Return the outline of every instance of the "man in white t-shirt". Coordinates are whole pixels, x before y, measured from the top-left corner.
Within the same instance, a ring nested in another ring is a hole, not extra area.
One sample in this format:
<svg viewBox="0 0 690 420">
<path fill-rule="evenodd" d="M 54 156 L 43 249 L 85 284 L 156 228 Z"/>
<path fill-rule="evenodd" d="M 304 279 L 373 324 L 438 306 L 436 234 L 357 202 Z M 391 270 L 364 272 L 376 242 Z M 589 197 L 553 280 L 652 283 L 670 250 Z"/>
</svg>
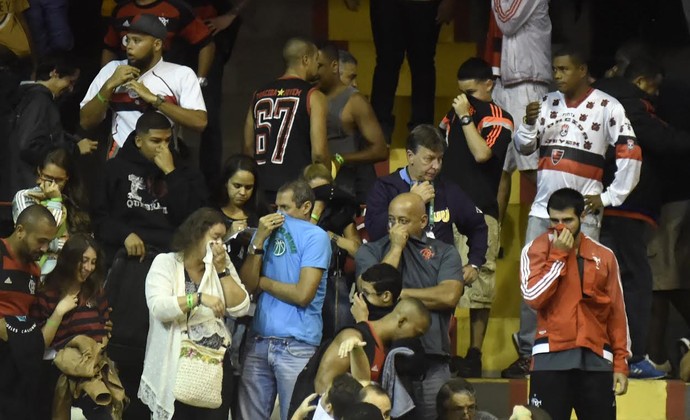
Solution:
<svg viewBox="0 0 690 420">
<path fill-rule="evenodd" d="M 194 71 L 188 67 L 162 61 L 163 41 L 168 33 L 162 22 L 154 15 L 142 14 L 133 19 L 126 39 L 128 60 L 115 60 L 105 65 L 93 81 L 80 105 L 80 122 L 82 127 L 86 129 L 94 128 L 104 119 L 108 108 L 113 109 L 112 134 L 113 143 L 108 156 L 113 157 L 115 152 L 123 146 L 130 133 L 134 130 L 136 122 L 145 110 L 154 108 L 169 118 L 174 125 L 183 126 L 198 132 L 203 131 L 207 123 L 207 113 L 200 86 Z"/>
</svg>

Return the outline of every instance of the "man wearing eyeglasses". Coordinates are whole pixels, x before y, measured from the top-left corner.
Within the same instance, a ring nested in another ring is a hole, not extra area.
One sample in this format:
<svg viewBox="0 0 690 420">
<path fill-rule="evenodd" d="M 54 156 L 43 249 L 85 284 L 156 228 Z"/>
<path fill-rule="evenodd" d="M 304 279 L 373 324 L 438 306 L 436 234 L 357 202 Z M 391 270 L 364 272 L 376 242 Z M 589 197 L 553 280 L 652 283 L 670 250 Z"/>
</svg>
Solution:
<svg viewBox="0 0 690 420">
<path fill-rule="evenodd" d="M 370 267 L 379 263 L 386 263 L 400 270 L 403 281 L 403 287 L 399 298 L 413 297 L 421 300 L 431 313 L 431 325 L 427 333 L 420 338 L 426 355 L 424 380 L 414 382 L 415 419 L 434 419 L 436 415 L 435 401 L 439 389 L 450 377 L 449 361 L 450 357 L 450 343 L 448 331 L 451 316 L 461 296 L 463 288 L 463 269 L 459 254 L 452 245 L 426 235 L 425 230 L 429 221 L 424 201 L 421 197 L 413 192 L 407 192 L 399 195 L 392 200 L 388 209 L 388 234 L 382 238 L 362 245 L 356 255 L 356 268 L 358 277 Z"/>
</svg>

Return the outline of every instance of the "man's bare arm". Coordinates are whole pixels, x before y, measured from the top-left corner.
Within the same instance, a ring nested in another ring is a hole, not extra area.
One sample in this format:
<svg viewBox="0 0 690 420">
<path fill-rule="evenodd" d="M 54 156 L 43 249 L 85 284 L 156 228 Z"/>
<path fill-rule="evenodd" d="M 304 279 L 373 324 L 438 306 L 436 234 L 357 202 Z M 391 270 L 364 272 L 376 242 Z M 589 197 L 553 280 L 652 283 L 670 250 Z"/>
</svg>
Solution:
<svg viewBox="0 0 690 420">
<path fill-rule="evenodd" d="M 330 170 L 331 159 L 328 147 L 327 138 L 327 128 L 326 124 L 328 107 L 327 100 L 324 94 L 317 90 L 311 91 L 310 100 L 311 107 L 310 114 L 310 133 L 312 162 L 325 164 Z"/>
<path fill-rule="evenodd" d="M 285 302 L 302 307 L 306 307 L 311 303 L 315 296 L 322 278 L 324 270 L 319 268 L 309 267 L 303 267 L 300 271 L 299 281 L 295 284 L 289 284 L 277 281 L 264 276 L 260 277 L 258 286 L 264 291 Z"/>
<path fill-rule="evenodd" d="M 346 106 L 351 114 L 356 125 L 365 140 L 369 144 L 363 149 L 352 153 L 342 154 L 345 161 L 349 163 L 374 163 L 388 159 L 389 153 L 384 134 L 370 104 L 362 94 L 355 94 L 351 98 Z"/>
<path fill-rule="evenodd" d="M 255 152 L 255 141 L 254 124 L 253 111 L 250 105 L 245 121 L 244 131 L 243 154 L 254 158 Z"/>
<path fill-rule="evenodd" d="M 215 52 L 216 46 L 213 40 L 199 50 L 198 57 L 198 66 L 197 75 L 200 77 L 207 77 L 212 65 L 215 56 Z M 210 86 L 211 89 L 221 89 L 221 86 Z"/>
</svg>

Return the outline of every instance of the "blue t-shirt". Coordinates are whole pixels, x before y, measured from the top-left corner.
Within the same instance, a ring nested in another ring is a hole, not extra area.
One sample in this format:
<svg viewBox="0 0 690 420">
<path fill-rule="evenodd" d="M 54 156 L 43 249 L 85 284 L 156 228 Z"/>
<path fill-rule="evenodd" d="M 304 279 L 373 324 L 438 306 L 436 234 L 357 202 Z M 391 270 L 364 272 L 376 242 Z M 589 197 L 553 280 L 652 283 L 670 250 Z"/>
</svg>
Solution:
<svg viewBox="0 0 690 420">
<path fill-rule="evenodd" d="M 270 236 L 264 245 L 265 253 L 263 261 L 262 275 L 277 281 L 290 284 L 299 283 L 300 269 L 306 267 L 319 268 L 324 270 L 316 295 L 310 304 L 303 308 L 283 301 L 266 292 L 262 293 L 259 297 L 253 323 L 253 329 L 258 335 L 266 337 L 291 337 L 316 346 L 320 344 L 323 329 L 322 310 L 326 289 L 326 282 L 331 254 L 330 240 L 326 232 L 320 228 L 306 221 L 286 216 L 284 224 Z"/>
</svg>

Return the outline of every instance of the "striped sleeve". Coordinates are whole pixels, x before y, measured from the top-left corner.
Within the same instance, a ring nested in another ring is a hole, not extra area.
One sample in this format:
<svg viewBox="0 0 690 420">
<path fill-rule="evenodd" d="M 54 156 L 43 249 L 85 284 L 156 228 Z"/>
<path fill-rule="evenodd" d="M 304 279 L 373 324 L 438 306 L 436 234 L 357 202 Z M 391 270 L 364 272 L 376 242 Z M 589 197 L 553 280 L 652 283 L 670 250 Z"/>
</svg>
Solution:
<svg viewBox="0 0 690 420">
<path fill-rule="evenodd" d="M 556 291 L 558 286 L 558 279 L 566 275 L 566 260 L 568 253 L 550 246 L 546 233 L 524 247 L 521 256 L 520 266 L 521 274 L 521 291 L 526 304 L 532 308 L 537 310 L 545 306 Z"/>
<path fill-rule="evenodd" d="M 499 139 L 504 138 L 506 142 L 509 142 L 512 136 L 513 130 L 513 121 L 500 107 L 492 103 L 489 103 L 491 114 L 482 118 L 477 127 L 482 136 L 486 141 L 488 147 L 492 149 Z"/>
<path fill-rule="evenodd" d="M 607 124 L 609 140 L 610 144 L 615 147 L 615 153 L 617 169 L 614 176 L 614 179 L 607 189 L 601 195 L 602 202 L 604 206 L 618 206 L 622 204 L 638 183 L 641 170 L 642 152 L 640 147 L 637 142 L 633 129 L 621 104 L 617 104 L 612 107 Z"/>
</svg>

